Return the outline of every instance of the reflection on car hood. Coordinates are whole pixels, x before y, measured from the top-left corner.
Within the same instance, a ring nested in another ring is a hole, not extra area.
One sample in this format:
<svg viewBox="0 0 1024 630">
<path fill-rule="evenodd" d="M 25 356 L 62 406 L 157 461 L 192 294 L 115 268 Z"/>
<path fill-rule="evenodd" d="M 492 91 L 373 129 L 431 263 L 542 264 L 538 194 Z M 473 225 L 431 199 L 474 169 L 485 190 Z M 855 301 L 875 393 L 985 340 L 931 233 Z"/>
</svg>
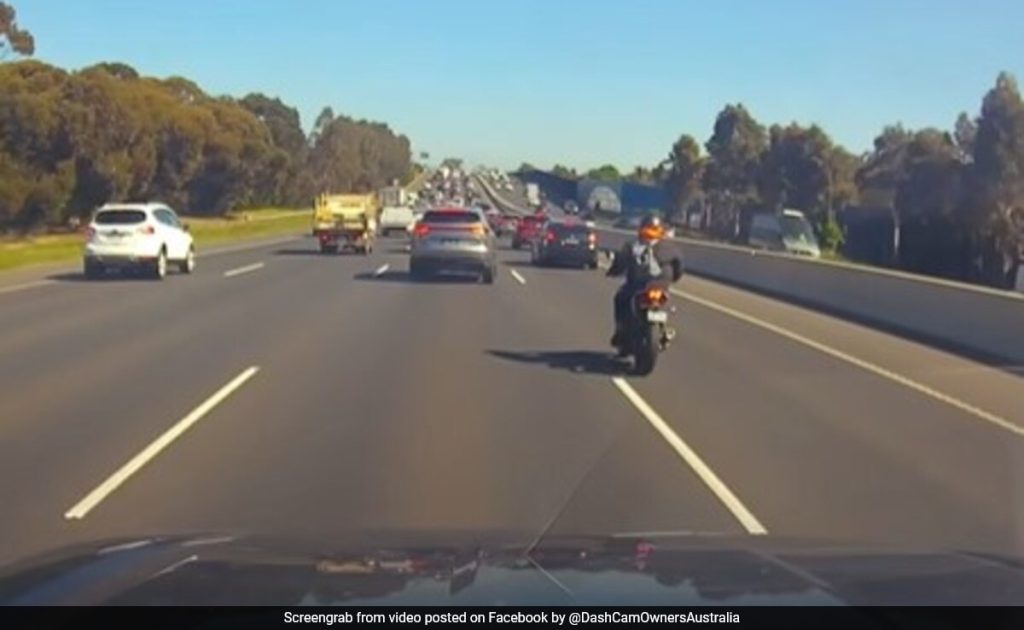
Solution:
<svg viewBox="0 0 1024 630">
<path fill-rule="evenodd" d="M 531 550 L 524 544 L 498 544 L 461 537 L 405 537 L 405 544 L 353 542 L 286 541 L 259 538 L 205 535 L 122 540 L 58 551 L 8 568 L 0 576 L 0 604 L 50 605 L 57 604 L 331 605 L 336 604 L 435 605 L 766 605 L 789 604 L 814 605 L 1018 604 L 1024 600 L 1024 566 L 1017 560 L 993 555 L 862 549 L 822 543 L 765 537 L 726 537 L 710 535 L 681 535 L 551 538 Z"/>
</svg>

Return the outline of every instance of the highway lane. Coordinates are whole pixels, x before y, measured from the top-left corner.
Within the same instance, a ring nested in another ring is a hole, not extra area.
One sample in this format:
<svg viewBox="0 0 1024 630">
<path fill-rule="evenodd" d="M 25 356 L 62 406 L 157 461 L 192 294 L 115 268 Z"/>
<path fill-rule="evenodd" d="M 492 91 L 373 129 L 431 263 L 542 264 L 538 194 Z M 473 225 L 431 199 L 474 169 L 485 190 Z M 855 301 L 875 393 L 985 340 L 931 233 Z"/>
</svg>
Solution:
<svg viewBox="0 0 1024 630">
<path fill-rule="evenodd" d="M 635 382 L 637 391 L 670 422 L 733 488 L 772 533 L 799 536 L 1019 551 L 1024 543 L 1024 510 L 1020 498 L 1024 453 L 1022 437 L 867 371 L 677 296 L 679 336 L 652 376 Z M 610 320 L 607 296 L 610 281 L 597 274 L 577 271 L 519 268 L 532 290 L 573 308 L 570 318 L 589 331 L 588 337 L 607 339 L 610 324 L 584 315 L 603 309 Z M 685 293 L 716 304 L 743 303 L 746 313 L 775 320 L 776 302 L 688 276 L 678 286 Z M 903 361 L 920 366 L 937 352 L 872 330 L 832 320 L 832 326 L 853 347 L 895 346 L 903 349 Z M 1019 407 L 1010 409 L 1013 392 L 1020 392 L 1020 378 L 974 367 L 989 377 L 993 408 L 1006 406 L 1007 416 L 1024 426 Z M 801 310 L 802 319 L 782 320 L 788 325 L 812 318 L 820 323 L 831 318 Z M 945 362 L 967 367 L 969 362 L 948 355 Z"/>
<path fill-rule="evenodd" d="M 122 534 L 222 530 L 326 535 L 369 528 L 511 529 L 538 534 L 591 480 L 609 476 L 624 485 L 622 499 L 600 508 L 599 515 L 618 529 L 682 523 L 703 531 L 741 531 L 731 516 L 662 443 L 606 378 L 553 377 L 543 368 L 499 359 L 494 353 L 515 351 L 526 341 L 553 347 L 564 335 L 507 274 L 494 287 L 465 283 L 409 284 L 404 254 L 386 251 L 372 257 L 314 255 L 311 242 L 299 253 L 252 252 L 244 258 L 266 260 L 263 270 L 225 279 L 220 268 L 192 278 L 173 277 L 165 284 L 109 281 L 83 287 L 116 293 L 120 300 L 105 311 L 24 351 L 18 366 L 5 362 L 3 399 L 11 402 L 0 429 L 0 497 L 13 516 L 0 525 L 5 559 L 61 543 Z M 80 520 L 68 521 L 61 515 L 196 405 L 248 366 L 259 366 L 258 374 Z M 88 293 L 78 293 L 89 309 L 101 310 Z M 374 276 L 383 263 L 395 268 Z"/>
<path fill-rule="evenodd" d="M 21 548 L 21 532 L 39 531 L 52 523 L 53 502 L 72 503 L 84 480 L 101 476 L 129 449 L 159 433 L 171 420 L 162 410 L 187 410 L 204 391 L 216 389 L 227 372 L 242 369 L 238 365 L 257 358 L 246 351 L 251 338 L 247 328 L 259 298 L 263 280 L 287 286 L 288 276 L 300 267 L 309 246 L 272 245 L 262 249 L 241 251 L 206 261 L 191 278 L 174 274 L 162 283 L 133 279 L 86 282 L 70 274 L 54 285 L 0 296 L 0 353 L 0 399 L 3 409 L 0 424 L 0 478 L 0 501 L 8 507 L 5 525 L 12 530 L 0 537 L 0 553 L 10 553 Z M 223 273 L 241 265 L 272 257 L 276 263 L 262 280 L 256 275 L 224 278 Z M 214 349 L 210 340 L 220 340 L 222 345 Z M 282 253 L 300 251 L 299 257 Z"/>
<path fill-rule="evenodd" d="M 827 530 L 841 537 L 1019 550 L 1024 539 L 1024 514 L 1020 502 L 1020 474 L 1024 467 L 1024 413 L 1019 372 L 987 366 L 863 326 L 712 282 L 687 277 L 678 297 L 686 297 L 681 343 L 698 340 L 704 348 L 672 353 L 666 359 L 686 363 L 660 372 L 637 388 L 659 407 L 692 410 L 701 449 L 716 461 L 726 476 L 754 495 L 776 494 L 780 500 L 762 508 L 753 500 L 753 510 L 791 534 L 816 536 Z M 668 375 L 674 380 L 696 362 L 702 372 L 681 377 L 682 386 L 646 389 Z M 615 248 L 627 235 L 602 231 L 604 245 Z M 602 308 L 598 290 L 585 290 L 578 300 L 591 299 L 590 309 Z M 550 290 L 565 297 L 567 282 L 555 281 Z M 732 443 L 721 440 L 725 426 L 737 431 Z M 706 334 L 726 330 L 721 338 L 708 338 Z M 760 421 L 748 426 L 751 415 Z"/>
<path fill-rule="evenodd" d="M 173 276 L 163 283 L 139 281 L 74 282 L 0 296 L 0 497 L 8 517 L 0 523 L 0 561 L 61 544 L 110 536 L 203 531 L 236 531 L 329 537 L 357 531 L 395 529 L 509 530 L 526 540 L 541 533 L 688 531 L 738 533 L 748 531 L 718 493 L 611 381 L 618 373 L 607 352 L 612 283 L 597 272 L 534 268 L 525 252 L 503 252 L 496 286 L 457 282 L 410 283 L 399 241 L 390 241 L 371 257 L 315 255 L 312 241 L 230 254 L 207 262 L 195 277 Z M 1021 552 L 1021 438 L 946 404 L 712 308 L 679 298 L 680 336 L 652 377 L 627 381 L 771 534 Z M 679 286 L 687 294 L 802 331 L 889 365 L 897 355 L 904 370 L 936 358 L 933 350 L 759 296 L 688 277 Z M 251 366 L 257 373 L 77 520 L 63 517 L 76 503 L 216 391 Z M 941 356 L 943 371 L 916 374 L 940 386 L 962 373 L 989 383 L 974 401 L 1016 421 L 1012 394 L 1020 378 L 993 373 L 957 357 Z M 237 276 L 224 273 L 263 264 Z"/>
</svg>

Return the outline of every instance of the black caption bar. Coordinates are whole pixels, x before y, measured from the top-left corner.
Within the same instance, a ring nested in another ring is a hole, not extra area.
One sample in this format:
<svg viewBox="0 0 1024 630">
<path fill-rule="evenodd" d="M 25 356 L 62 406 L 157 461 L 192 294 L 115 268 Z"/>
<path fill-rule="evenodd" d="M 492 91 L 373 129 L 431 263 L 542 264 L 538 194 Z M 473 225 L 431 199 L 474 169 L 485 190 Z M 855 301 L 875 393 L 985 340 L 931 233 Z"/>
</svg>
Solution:
<svg viewBox="0 0 1024 630">
<path fill-rule="evenodd" d="M 409 628 L 502 627 L 577 628 L 642 626 L 647 627 L 755 628 L 918 629 L 938 630 L 972 628 L 1024 630 L 1024 608 L 909 607 L 905 608 L 748 607 L 744 608 L 592 607 L 511 607 L 440 608 L 436 607 L 381 608 L 325 608 L 231 607 L 211 608 L 189 607 L 96 607 L 92 608 L 0 608 L 0 627 L 11 629 L 43 628 L 63 630 L 85 630 L 95 627 L 128 626 L 158 630 L 260 628 L 316 629 L 405 627 Z"/>
</svg>

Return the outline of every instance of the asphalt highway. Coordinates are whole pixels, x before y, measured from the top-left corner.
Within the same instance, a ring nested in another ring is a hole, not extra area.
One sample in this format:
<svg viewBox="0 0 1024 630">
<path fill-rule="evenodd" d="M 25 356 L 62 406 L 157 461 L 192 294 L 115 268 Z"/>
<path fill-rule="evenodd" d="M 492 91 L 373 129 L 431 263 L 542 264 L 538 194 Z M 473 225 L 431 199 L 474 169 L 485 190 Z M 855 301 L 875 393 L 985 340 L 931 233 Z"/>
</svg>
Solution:
<svg viewBox="0 0 1024 630">
<path fill-rule="evenodd" d="M 494 286 L 459 280 L 411 282 L 402 239 L 382 239 L 373 255 L 320 255 L 313 240 L 299 237 L 201 258 L 195 275 L 172 274 L 163 282 L 115 278 L 87 283 L 76 271 L 0 284 L 0 563 L 75 542 L 170 533 L 239 532 L 311 538 L 387 530 L 508 531 L 525 541 L 545 535 L 673 532 L 810 538 L 869 544 L 1024 553 L 1024 412 L 1021 376 L 865 327 L 689 275 L 674 288 L 678 337 L 649 378 L 630 378 L 609 354 L 612 281 L 598 271 L 532 267 L 527 252 L 502 249 Z"/>
</svg>

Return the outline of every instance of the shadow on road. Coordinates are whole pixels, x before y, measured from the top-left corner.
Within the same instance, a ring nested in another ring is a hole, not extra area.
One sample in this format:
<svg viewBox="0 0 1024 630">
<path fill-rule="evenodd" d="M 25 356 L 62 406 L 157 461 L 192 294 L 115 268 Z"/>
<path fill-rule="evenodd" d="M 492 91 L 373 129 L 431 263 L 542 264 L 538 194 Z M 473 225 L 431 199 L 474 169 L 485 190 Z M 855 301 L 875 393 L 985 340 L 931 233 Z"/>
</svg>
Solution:
<svg viewBox="0 0 1024 630">
<path fill-rule="evenodd" d="M 504 266 L 512 268 L 526 268 L 537 267 L 533 263 L 528 260 L 505 260 L 500 262 Z"/>
<path fill-rule="evenodd" d="M 353 279 L 360 281 L 388 283 L 429 284 L 478 284 L 478 277 L 471 275 L 441 274 L 435 274 L 419 279 L 413 279 L 406 270 L 390 270 L 379 275 L 372 272 L 364 272 L 353 275 Z"/>
<path fill-rule="evenodd" d="M 134 281 L 141 282 L 152 282 L 153 279 L 144 274 L 138 273 L 112 271 L 94 278 L 88 278 L 81 272 L 67 272 L 50 275 L 45 278 L 57 282 L 78 282 L 89 283 L 102 282 L 121 281 L 130 282 Z M 168 276 L 172 275 L 173 271 L 168 270 Z"/>
<path fill-rule="evenodd" d="M 523 363 L 545 365 L 550 368 L 570 371 L 576 373 L 613 376 L 627 373 L 626 367 L 609 352 L 601 352 L 581 350 L 571 351 L 549 351 L 521 352 L 498 350 L 486 350 L 487 354 L 506 360 Z"/>
<path fill-rule="evenodd" d="M 334 257 L 364 257 L 364 254 L 356 251 L 343 249 L 333 252 L 322 252 L 317 249 L 279 249 L 273 253 L 277 256 L 300 256 L 323 257 L 327 258 Z"/>
<path fill-rule="evenodd" d="M 304 249 L 292 248 L 282 248 L 274 251 L 274 255 L 285 256 L 326 256 L 329 254 L 322 253 L 317 249 L 312 249 L 308 248 Z"/>
<path fill-rule="evenodd" d="M 588 271 L 593 272 L 594 270 L 577 265 L 558 263 L 547 263 L 540 265 L 535 264 L 527 260 L 508 260 L 502 261 L 502 265 L 512 268 L 528 268 L 541 269 L 559 272 L 584 272 Z"/>
</svg>

